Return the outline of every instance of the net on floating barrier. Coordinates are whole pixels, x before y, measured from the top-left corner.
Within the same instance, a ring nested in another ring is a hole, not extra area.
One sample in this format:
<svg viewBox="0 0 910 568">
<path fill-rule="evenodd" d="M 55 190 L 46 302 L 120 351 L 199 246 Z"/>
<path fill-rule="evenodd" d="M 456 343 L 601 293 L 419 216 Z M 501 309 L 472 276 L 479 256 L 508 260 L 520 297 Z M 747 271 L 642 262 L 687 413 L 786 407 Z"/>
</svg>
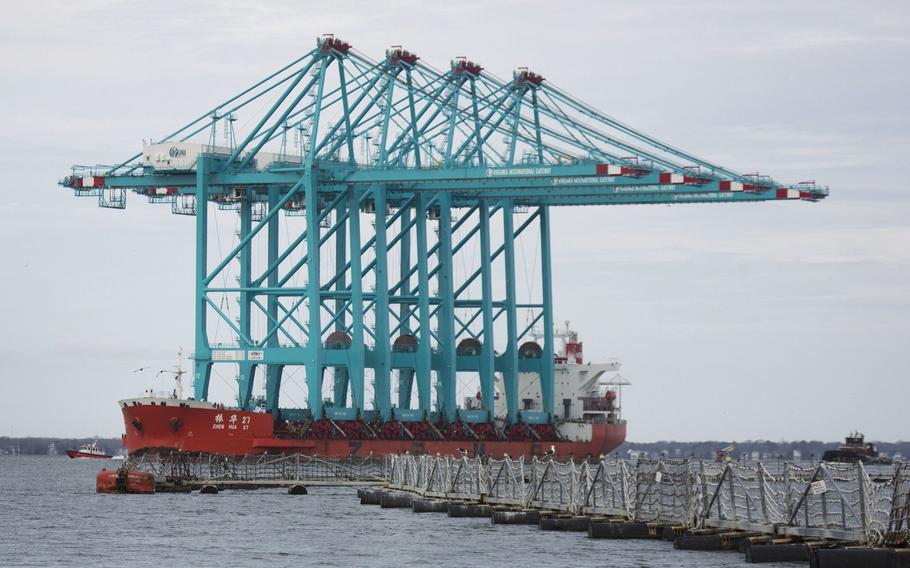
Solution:
<svg viewBox="0 0 910 568">
<path fill-rule="evenodd" d="M 393 488 L 432 497 L 477 500 L 506 505 L 554 510 L 580 515 L 612 515 L 638 522 L 675 524 L 697 527 L 769 529 L 774 526 L 792 534 L 856 540 L 894 546 L 910 544 L 910 469 L 905 464 L 877 465 L 822 463 L 808 466 L 785 462 L 770 470 L 760 462 L 726 463 L 684 459 L 638 459 L 605 458 L 599 461 L 560 462 L 550 459 L 497 459 L 403 454 L 376 458 L 333 459 L 300 454 L 233 456 L 174 454 L 166 456 L 148 455 L 128 458 L 126 468 L 152 472 L 160 480 L 222 480 L 383 481 Z"/>
<path fill-rule="evenodd" d="M 627 516 L 634 496 L 633 475 L 628 461 L 617 459 L 607 459 L 591 465 L 585 464 L 589 473 L 587 482 L 588 486 L 583 505 L 584 509 L 595 514 L 616 515 Z"/>
<path fill-rule="evenodd" d="M 882 542 L 890 546 L 905 546 L 910 545 L 910 467 L 906 464 L 898 464 L 892 477 L 883 479 L 869 478 L 869 485 L 871 517 L 870 521 L 871 527 L 880 537 Z"/>
<path fill-rule="evenodd" d="M 701 525 L 712 524 L 723 524 L 747 526 L 769 526 L 786 521 L 786 512 L 783 507 L 785 502 L 785 493 L 782 488 L 783 477 L 773 475 L 760 463 L 701 463 L 700 468 L 700 498 L 696 506 L 696 515 Z"/>
<path fill-rule="evenodd" d="M 151 455 L 132 457 L 127 460 L 125 467 L 135 470 L 148 471 L 155 474 L 156 479 L 174 481 L 201 480 L 249 481 L 286 480 L 321 481 L 379 481 L 385 479 L 385 466 L 380 458 L 352 458 L 348 459 L 326 458 L 301 454 L 281 455 L 262 454 L 241 456 L 222 456 L 202 454 L 172 454 L 163 456 Z"/>
<path fill-rule="evenodd" d="M 707 527 L 769 530 L 781 526 L 789 527 L 793 534 L 860 540 L 874 544 L 907 542 L 910 493 L 910 473 L 905 466 L 878 466 L 874 471 L 861 464 L 818 464 L 810 467 L 780 462 L 770 469 L 760 462 L 728 463 L 681 459 L 641 459 L 633 461 L 615 458 L 592 461 L 562 463 L 547 459 L 501 459 L 405 455 L 387 457 L 387 479 L 398 488 L 443 497 L 484 500 L 494 503 L 586 514 L 621 516 L 637 522 L 681 524 L 693 527 Z"/>
</svg>

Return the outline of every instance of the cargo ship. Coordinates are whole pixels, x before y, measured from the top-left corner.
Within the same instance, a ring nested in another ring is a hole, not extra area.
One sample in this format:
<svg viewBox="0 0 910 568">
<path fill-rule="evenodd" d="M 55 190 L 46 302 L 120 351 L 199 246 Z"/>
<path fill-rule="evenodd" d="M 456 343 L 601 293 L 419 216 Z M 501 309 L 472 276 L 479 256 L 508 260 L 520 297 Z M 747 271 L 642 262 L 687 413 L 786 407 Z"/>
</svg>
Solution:
<svg viewBox="0 0 910 568">
<path fill-rule="evenodd" d="M 493 420 L 488 422 L 444 421 L 431 412 L 423 422 L 375 419 L 341 420 L 306 418 L 307 413 L 278 411 L 289 416 L 304 416 L 303 420 L 290 420 L 262 409 L 246 410 L 212 402 L 183 398 L 179 367 L 176 373 L 177 387 L 163 396 L 147 389 L 144 396 L 119 401 L 124 420 L 123 444 L 130 454 L 183 452 L 227 455 L 299 453 L 337 458 L 361 458 L 397 453 L 510 457 L 552 456 L 561 459 L 584 459 L 606 455 L 625 441 L 626 423 L 621 416 L 622 386 L 629 384 L 619 373 L 620 363 L 616 358 L 600 364 L 584 363 L 581 341 L 567 329 L 556 334 L 563 339 L 561 349 L 554 358 L 555 396 L 559 409 L 547 424 L 508 423 L 501 375 L 496 376 Z M 535 373 L 519 373 L 519 388 L 523 411 L 543 410 L 539 379 Z M 467 411 L 479 409 L 482 401 L 479 394 L 463 399 L 462 409 Z"/>
</svg>

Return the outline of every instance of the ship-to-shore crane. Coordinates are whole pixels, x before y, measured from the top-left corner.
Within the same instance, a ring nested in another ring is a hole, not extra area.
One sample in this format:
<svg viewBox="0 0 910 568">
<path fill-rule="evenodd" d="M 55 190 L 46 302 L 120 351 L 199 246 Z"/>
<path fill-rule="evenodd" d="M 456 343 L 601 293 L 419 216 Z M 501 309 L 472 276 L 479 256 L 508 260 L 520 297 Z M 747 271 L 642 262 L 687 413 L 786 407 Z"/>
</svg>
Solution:
<svg viewBox="0 0 910 568">
<path fill-rule="evenodd" d="M 554 410 L 554 340 L 548 332 L 539 344 L 529 338 L 534 326 L 554 330 L 550 209 L 557 206 L 710 203 L 788 200 L 819 201 L 829 192 L 813 182 L 785 185 L 763 175 L 744 175 L 694 156 L 620 122 L 563 91 L 530 69 L 518 68 L 509 80 L 500 80 L 466 57 L 456 57 L 444 71 L 423 63 L 416 54 L 395 45 L 379 60 L 370 59 L 339 38 L 326 34 L 308 53 L 123 161 L 111 166 L 77 167 L 60 183 L 81 196 L 95 196 L 102 207 L 125 208 L 128 191 L 171 206 L 172 213 L 196 216 L 194 393 L 197 399 L 207 399 L 212 365 L 232 364 L 239 369 L 239 404 L 251 408 L 254 377 L 264 369 L 267 410 L 286 417 L 423 421 L 430 417 L 473 422 L 491 421 L 495 373 L 502 373 L 510 422 L 549 422 Z M 239 213 L 237 246 L 213 259 L 209 245 L 213 208 Z M 308 396 L 306 409 L 278 409 L 282 375 L 290 367 L 304 367 Z M 538 271 L 530 290 L 517 293 L 516 241 L 533 240 Z M 538 373 L 542 387 L 543 411 L 519 411 L 518 373 Z M 456 385 L 466 373 L 480 382 L 481 409 L 458 409 Z M 210 341 L 209 334 L 215 321 L 233 336 L 229 342 Z M 322 396 L 326 368 L 333 371 L 332 395 Z M 373 401 L 365 400 L 367 381 L 372 381 Z M 238 116 L 250 128 L 237 133 Z M 224 306 L 239 305 L 236 319 Z M 227 134 L 221 147 L 215 132 Z"/>
</svg>

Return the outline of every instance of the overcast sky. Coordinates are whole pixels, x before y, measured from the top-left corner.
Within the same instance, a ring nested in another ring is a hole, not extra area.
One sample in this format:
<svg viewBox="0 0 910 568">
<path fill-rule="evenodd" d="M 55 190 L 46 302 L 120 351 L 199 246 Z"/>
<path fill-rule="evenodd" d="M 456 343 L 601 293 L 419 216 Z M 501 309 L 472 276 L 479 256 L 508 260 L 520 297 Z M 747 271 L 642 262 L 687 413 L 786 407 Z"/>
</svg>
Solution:
<svg viewBox="0 0 910 568">
<path fill-rule="evenodd" d="M 92 199 L 77 199 L 56 185 L 72 164 L 109 163 L 138 151 L 142 138 L 159 137 L 313 47 L 315 36 L 332 31 L 375 59 L 391 44 L 401 44 L 440 69 L 455 55 L 468 55 L 501 77 L 524 65 L 566 90 L 628 124 L 742 173 L 758 171 L 792 183 L 813 178 L 831 187 L 831 197 L 821 203 L 781 202 L 748 204 L 564 208 L 553 213 L 556 316 L 581 332 L 588 360 L 622 356 L 625 376 L 634 383 L 623 396 L 631 441 L 768 438 L 836 440 L 855 428 L 878 440 L 910 439 L 906 413 L 910 392 L 910 200 L 906 181 L 910 167 L 910 5 L 904 2 L 770 1 L 607 2 L 464 1 L 433 5 L 429 2 L 141 2 L 37 0 L 6 5 L 0 24 L 0 169 L 2 173 L 0 293 L 0 435 L 119 435 L 124 425 L 114 401 L 141 393 L 148 380 L 132 369 L 170 365 L 178 345 L 192 348 L 193 221 L 133 198 L 127 211 L 99 210 Z"/>
</svg>

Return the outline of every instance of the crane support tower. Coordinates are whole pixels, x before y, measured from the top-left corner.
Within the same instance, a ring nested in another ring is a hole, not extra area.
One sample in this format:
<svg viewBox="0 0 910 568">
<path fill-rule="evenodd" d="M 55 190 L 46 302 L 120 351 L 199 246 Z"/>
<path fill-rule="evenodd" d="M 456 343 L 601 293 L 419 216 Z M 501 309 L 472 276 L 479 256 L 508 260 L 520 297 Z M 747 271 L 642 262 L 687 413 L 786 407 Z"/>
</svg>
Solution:
<svg viewBox="0 0 910 568">
<path fill-rule="evenodd" d="M 559 206 L 708 203 L 823 199 L 829 191 L 813 182 L 782 184 L 765 175 L 744 175 L 699 158 L 626 125 L 574 97 L 527 68 L 518 68 L 509 80 L 500 80 L 466 57 L 456 57 L 444 71 L 423 63 L 416 54 L 396 45 L 375 61 L 333 35 L 324 35 L 311 51 L 123 161 L 108 166 L 76 167 L 59 183 L 79 196 L 97 197 L 101 207 L 123 209 L 130 192 L 170 206 L 173 213 L 195 216 L 195 309 L 194 390 L 196 400 L 208 400 L 212 365 L 236 365 L 240 408 L 252 409 L 254 379 L 265 380 L 264 407 L 273 414 L 304 419 L 425 421 L 430 418 L 471 423 L 491 421 L 496 376 L 501 375 L 508 421 L 535 424 L 550 422 L 554 413 L 554 339 L 549 332 L 532 341 L 533 328 L 554 329 L 550 209 Z M 238 212 L 236 245 L 213 258 L 211 217 L 220 209 Z M 283 375 L 292 367 L 305 371 L 306 409 L 279 408 Z M 517 389 L 519 372 L 539 375 L 542 410 L 522 411 Z M 469 374 L 479 385 L 481 408 L 458 408 L 457 385 Z M 516 266 L 521 250 L 535 251 L 533 277 L 523 289 Z M 229 341 L 214 341 L 210 335 L 215 324 L 231 331 Z M 249 130 L 234 132 L 239 117 Z"/>
</svg>

